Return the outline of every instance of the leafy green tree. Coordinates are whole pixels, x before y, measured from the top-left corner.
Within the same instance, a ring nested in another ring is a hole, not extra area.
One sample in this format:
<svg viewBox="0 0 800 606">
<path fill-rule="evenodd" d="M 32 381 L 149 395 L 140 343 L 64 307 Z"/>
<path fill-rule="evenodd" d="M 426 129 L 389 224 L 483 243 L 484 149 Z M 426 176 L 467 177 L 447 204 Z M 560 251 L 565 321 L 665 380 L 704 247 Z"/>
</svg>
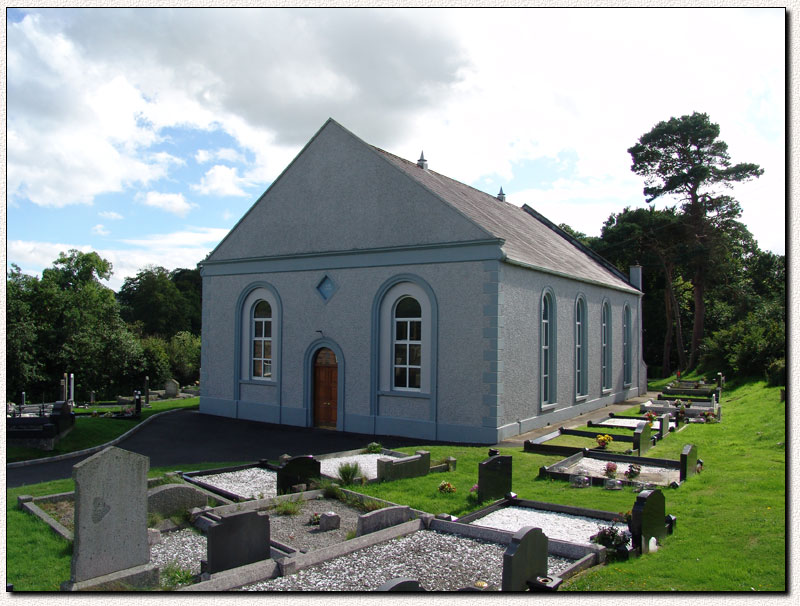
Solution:
<svg viewBox="0 0 800 606">
<path fill-rule="evenodd" d="M 190 328 L 186 307 L 186 300 L 172 280 L 169 272 L 164 267 L 150 266 L 139 271 L 135 277 L 126 278 L 117 296 L 122 308 L 122 316 L 127 322 L 140 324 L 144 334 L 161 336 L 168 339 L 176 333 Z"/>
<path fill-rule="evenodd" d="M 168 351 L 168 344 L 164 339 L 157 337 L 146 337 L 141 340 L 144 359 L 144 374 L 149 377 L 151 388 L 161 389 L 165 381 L 171 377 L 170 361 Z"/>
<path fill-rule="evenodd" d="M 87 398 L 92 389 L 102 397 L 127 392 L 141 382 L 143 366 L 142 346 L 122 321 L 113 291 L 99 282 L 111 276 L 112 264 L 95 253 L 71 250 L 61 254 L 51 268 L 44 269 L 41 279 L 22 276 L 17 268 L 12 270 L 7 281 L 11 322 L 16 334 L 21 335 L 19 350 L 12 352 L 15 371 L 19 373 L 7 385 L 7 396 L 24 389 L 31 396 L 51 400 L 59 397 L 59 380 L 65 371 L 75 374 L 76 398 Z"/>
<path fill-rule="evenodd" d="M 183 297 L 184 302 L 183 304 L 188 323 L 188 328 L 194 335 L 199 335 L 201 330 L 202 288 L 202 279 L 199 268 L 191 269 L 179 268 L 171 272 L 170 278 L 177 288 Z"/>
<path fill-rule="evenodd" d="M 168 353 L 170 362 L 170 366 L 173 376 L 181 385 L 185 385 L 193 383 L 199 379 L 201 344 L 201 340 L 199 336 L 193 335 L 187 331 L 183 331 L 176 334 L 170 339 L 168 347 Z"/>
<path fill-rule="evenodd" d="M 721 193 L 735 183 L 758 177 L 764 172 L 758 165 L 750 163 L 732 164 L 726 143 L 718 139 L 720 131 L 719 126 L 711 122 L 707 114 L 695 113 L 657 123 L 648 133 L 641 136 L 637 144 L 628 149 L 633 161 L 632 171 L 645 178 L 644 194 L 648 203 L 665 195 L 678 197 L 683 203 L 682 207 L 687 243 L 689 247 L 688 266 L 692 273 L 694 316 L 689 367 L 695 367 L 699 354 L 699 346 L 704 334 L 707 276 L 725 239 L 719 235 L 742 213 L 739 204 L 730 196 Z"/>
<path fill-rule="evenodd" d="M 18 402 L 22 392 L 26 390 L 43 379 L 42 361 L 36 354 L 37 327 L 31 305 L 30 295 L 36 278 L 23 274 L 18 266 L 12 265 L 7 277 L 6 306 L 6 391 L 8 400 Z"/>
</svg>

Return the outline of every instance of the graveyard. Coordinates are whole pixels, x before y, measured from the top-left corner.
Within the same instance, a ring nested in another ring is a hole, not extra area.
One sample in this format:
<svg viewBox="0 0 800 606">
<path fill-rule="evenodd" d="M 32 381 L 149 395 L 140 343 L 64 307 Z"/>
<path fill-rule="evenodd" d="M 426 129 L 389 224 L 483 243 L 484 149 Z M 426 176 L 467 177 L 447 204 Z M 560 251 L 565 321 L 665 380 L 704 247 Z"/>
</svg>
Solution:
<svg viewBox="0 0 800 606">
<path fill-rule="evenodd" d="M 723 421 L 712 423 L 686 422 L 652 421 L 644 453 L 625 454 L 635 443 L 618 441 L 627 448 L 598 454 L 596 448 L 565 444 L 556 448 L 578 449 L 575 454 L 524 447 L 499 448 L 435 445 L 376 451 L 370 443 L 364 450 L 311 457 L 309 453 L 291 453 L 281 460 L 211 462 L 190 467 L 150 468 L 142 456 L 117 450 L 99 452 L 73 470 L 74 478 L 7 490 L 7 581 L 17 591 L 83 590 L 90 580 L 125 569 L 133 576 L 111 587 L 126 590 L 141 582 L 147 588 L 213 591 L 421 590 L 658 591 L 785 591 L 786 585 L 785 407 L 777 390 L 759 382 L 732 383 L 722 392 Z M 589 482 L 578 486 L 571 473 L 561 476 L 541 472 L 577 455 L 616 459 L 621 481 L 629 461 L 676 462 L 676 471 L 691 470 L 674 486 L 647 481 Z M 128 490 L 94 493 L 85 480 L 113 463 L 111 455 L 123 458 Z M 601 425 L 578 430 L 631 436 L 647 420 L 638 406 Z M 630 532 L 623 549 L 605 548 L 590 538 L 611 527 Z M 361 472 L 343 480 L 336 472 L 341 463 L 358 462 Z M 108 522 L 113 544 L 105 544 L 95 531 Z M 114 548 L 120 536 L 131 542 L 131 549 Z M 376 582 L 354 586 L 349 579 L 368 578 Z M 565 434 L 559 437 L 586 441 L 586 436 Z M 181 561 L 167 555 L 169 548 L 183 555 Z M 154 581 L 154 569 L 160 569 L 160 581 Z M 377 572 L 375 562 L 386 562 Z"/>
</svg>

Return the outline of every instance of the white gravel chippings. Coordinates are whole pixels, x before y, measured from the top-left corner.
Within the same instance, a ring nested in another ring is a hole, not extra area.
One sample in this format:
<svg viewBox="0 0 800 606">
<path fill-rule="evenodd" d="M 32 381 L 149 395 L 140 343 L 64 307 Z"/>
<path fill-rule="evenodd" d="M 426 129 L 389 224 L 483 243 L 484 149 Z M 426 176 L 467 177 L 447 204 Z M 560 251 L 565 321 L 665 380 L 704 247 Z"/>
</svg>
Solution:
<svg viewBox="0 0 800 606">
<path fill-rule="evenodd" d="M 484 581 L 496 588 L 500 588 L 502 577 L 502 558 L 505 546 L 464 537 L 432 531 L 419 531 L 410 535 L 362 549 L 357 552 L 336 558 L 286 577 L 281 577 L 246 586 L 241 590 L 254 591 L 372 591 L 387 581 L 397 577 L 407 577 L 417 579 L 422 587 L 431 591 L 453 591 L 474 585 L 478 581 Z M 556 574 L 570 565 L 573 561 L 552 557 L 548 559 L 549 574 Z"/>
<path fill-rule="evenodd" d="M 190 529 L 183 529 L 171 532 L 162 533 L 162 542 L 154 545 L 150 546 L 150 563 L 163 568 L 171 563 L 180 568 L 189 570 L 194 574 L 200 574 L 200 560 L 206 558 L 207 546 L 206 536 Z"/>
<path fill-rule="evenodd" d="M 256 467 L 235 471 L 209 475 L 197 476 L 196 479 L 204 483 L 246 498 L 262 498 L 275 497 L 277 493 L 277 473 L 273 471 Z"/>
<path fill-rule="evenodd" d="M 509 506 L 490 513 L 472 522 L 476 526 L 488 527 L 515 532 L 526 526 L 540 527 L 547 537 L 582 544 L 591 544 L 590 537 L 598 532 L 601 526 L 609 526 L 611 522 L 601 519 L 553 512 L 524 507 Z"/>
</svg>

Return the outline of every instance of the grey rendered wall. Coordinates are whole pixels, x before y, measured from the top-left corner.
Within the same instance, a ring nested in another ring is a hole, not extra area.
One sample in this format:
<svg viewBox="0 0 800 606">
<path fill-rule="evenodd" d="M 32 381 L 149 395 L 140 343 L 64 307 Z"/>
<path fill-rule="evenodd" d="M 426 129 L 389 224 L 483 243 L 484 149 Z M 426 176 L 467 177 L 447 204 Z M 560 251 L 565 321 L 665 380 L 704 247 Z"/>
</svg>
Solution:
<svg viewBox="0 0 800 606">
<path fill-rule="evenodd" d="M 344 357 L 344 402 L 338 413 L 339 430 L 367 433 L 374 432 L 467 442 L 495 443 L 497 422 L 483 398 L 485 371 L 492 363 L 484 360 L 488 339 L 482 320 L 487 302 L 486 283 L 497 282 L 496 262 L 478 261 L 384 267 L 362 267 L 236 275 L 203 275 L 202 410 L 207 413 L 294 425 L 308 425 L 312 421 L 307 406 L 305 366 L 310 346 L 323 336 L 337 345 Z M 438 310 L 437 335 L 438 339 L 437 382 L 432 390 L 436 406 L 433 416 L 427 400 L 407 397 L 379 396 L 373 393 L 372 354 L 373 343 L 372 320 L 375 295 L 386 281 L 401 274 L 414 274 L 432 288 Z M 237 380 L 234 369 L 236 350 L 236 304 L 249 285 L 260 281 L 270 284 L 280 296 L 283 316 L 279 388 L 239 383 L 240 397 L 236 399 Z M 315 288 L 326 274 L 337 284 L 337 290 L 326 304 Z M 369 254 L 363 254 L 363 264 L 369 265 Z"/>
<path fill-rule="evenodd" d="M 643 366 L 640 362 L 640 344 L 639 295 L 601 287 L 502 263 L 500 280 L 503 348 L 498 357 L 502 361 L 501 434 L 506 436 L 524 432 L 590 410 L 637 395 Z M 545 288 L 550 288 L 555 296 L 557 313 L 556 327 L 557 385 L 557 401 L 554 407 L 542 410 L 540 391 L 540 354 L 541 298 Z M 575 302 L 580 292 L 587 301 L 588 393 L 585 398 L 576 398 L 574 363 L 575 349 Z M 604 393 L 601 389 L 600 335 L 601 327 L 601 306 L 605 298 L 611 306 L 612 388 Z M 630 307 L 632 319 L 632 381 L 630 386 L 623 386 L 623 308 L 626 302 Z"/>
<path fill-rule="evenodd" d="M 209 257 L 212 261 L 308 253 L 423 245 L 444 242 L 483 240 L 493 237 L 434 196 L 389 163 L 369 146 L 334 122 L 329 121 Z"/>
</svg>

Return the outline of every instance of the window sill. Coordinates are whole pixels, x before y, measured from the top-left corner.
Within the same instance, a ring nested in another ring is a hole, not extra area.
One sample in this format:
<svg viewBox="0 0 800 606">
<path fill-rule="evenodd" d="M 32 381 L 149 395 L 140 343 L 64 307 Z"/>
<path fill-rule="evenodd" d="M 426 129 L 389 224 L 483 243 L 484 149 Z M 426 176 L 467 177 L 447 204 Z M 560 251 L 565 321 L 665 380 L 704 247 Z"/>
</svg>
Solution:
<svg viewBox="0 0 800 606">
<path fill-rule="evenodd" d="M 612 388 L 605 388 L 601 390 L 601 395 L 604 396 L 608 395 L 612 392 Z"/>
<path fill-rule="evenodd" d="M 424 393 L 420 391 L 406 390 L 399 390 L 395 391 L 378 391 L 378 396 L 406 397 L 411 398 L 426 399 L 430 399 L 431 395 L 428 393 Z"/>
<path fill-rule="evenodd" d="M 575 404 L 582 403 L 588 400 L 588 395 L 579 395 L 575 397 Z"/>
<path fill-rule="evenodd" d="M 541 405 L 541 413 L 552 410 L 556 408 L 558 404 L 557 402 L 553 403 L 550 403 Z"/>
<path fill-rule="evenodd" d="M 250 385 L 273 386 L 277 386 L 277 381 L 274 379 L 241 379 L 239 382 L 240 385 L 245 384 Z"/>
</svg>

